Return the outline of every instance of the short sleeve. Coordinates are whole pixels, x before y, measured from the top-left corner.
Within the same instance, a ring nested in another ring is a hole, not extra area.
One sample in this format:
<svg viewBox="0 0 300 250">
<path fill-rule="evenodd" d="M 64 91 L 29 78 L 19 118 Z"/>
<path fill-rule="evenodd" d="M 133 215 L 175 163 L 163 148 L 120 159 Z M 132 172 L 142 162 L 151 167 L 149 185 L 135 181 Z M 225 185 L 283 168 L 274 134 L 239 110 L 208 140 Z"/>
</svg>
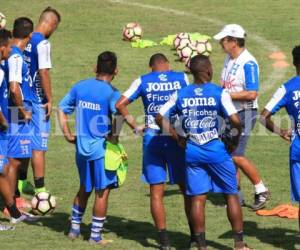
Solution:
<svg viewBox="0 0 300 250">
<path fill-rule="evenodd" d="M 245 82 L 245 86 L 246 90 L 253 91 L 258 91 L 259 87 L 259 76 L 258 67 L 257 63 L 253 61 L 248 61 L 244 66 Z"/>
<path fill-rule="evenodd" d="M 225 90 L 223 90 L 221 94 L 221 108 L 222 112 L 225 117 L 225 118 L 230 116 L 236 113 L 237 113 L 237 111 L 232 101 L 230 94 Z"/>
<path fill-rule="evenodd" d="M 129 99 L 130 103 L 131 102 L 135 100 L 140 97 L 141 93 L 141 82 L 142 84 L 141 78 L 139 78 L 134 81 L 133 82 L 127 91 L 124 92 L 123 95 L 124 96 Z"/>
<path fill-rule="evenodd" d="M 10 56 L 8 60 L 8 70 L 9 78 L 8 76 L 9 82 L 17 82 L 21 84 L 22 82 L 22 73 L 23 59 L 20 55 L 16 54 L 15 54 L 11 56 Z"/>
<path fill-rule="evenodd" d="M 169 117 L 171 113 L 172 114 L 175 113 L 176 108 L 176 104 L 178 97 L 178 95 L 176 91 L 173 95 L 171 95 L 170 99 L 160 108 L 159 113 L 161 115 L 165 117 Z"/>
<path fill-rule="evenodd" d="M 74 112 L 76 105 L 76 90 L 74 86 L 66 96 L 61 100 L 59 104 L 59 108 L 66 114 L 72 114 Z"/>
<path fill-rule="evenodd" d="M 39 69 L 48 69 L 52 68 L 51 59 L 51 55 L 50 57 L 51 51 L 51 46 L 49 41 L 47 40 L 42 40 L 37 46 L 38 59 L 38 63 Z"/>
<path fill-rule="evenodd" d="M 277 89 L 273 96 L 264 108 L 273 114 L 277 112 L 279 110 L 284 106 L 286 105 L 287 101 L 286 94 L 286 90 L 284 85 L 281 86 L 281 87 Z"/>
<path fill-rule="evenodd" d="M 110 109 L 111 113 L 116 114 L 117 112 L 116 108 L 115 106 L 118 100 L 120 99 L 121 95 L 119 91 L 117 90 L 115 90 L 112 95 L 110 99 L 109 106 L 110 104 Z"/>
<path fill-rule="evenodd" d="M 187 87 L 190 83 L 189 82 L 189 80 L 187 74 L 184 73 L 184 80 Z"/>
</svg>

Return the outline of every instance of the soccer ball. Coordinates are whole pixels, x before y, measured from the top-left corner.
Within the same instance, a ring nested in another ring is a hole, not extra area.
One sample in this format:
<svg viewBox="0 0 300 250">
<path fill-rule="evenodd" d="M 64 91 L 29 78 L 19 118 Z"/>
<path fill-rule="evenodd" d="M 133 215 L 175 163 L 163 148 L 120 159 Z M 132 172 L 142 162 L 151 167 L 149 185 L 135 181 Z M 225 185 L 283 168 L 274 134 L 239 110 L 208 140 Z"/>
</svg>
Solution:
<svg viewBox="0 0 300 250">
<path fill-rule="evenodd" d="M 211 43 L 207 40 L 199 40 L 201 41 L 196 41 L 195 40 L 194 45 L 196 49 L 197 53 L 203 55 L 208 56 L 210 55 L 212 51 L 212 47 Z"/>
<path fill-rule="evenodd" d="M 183 40 L 191 42 L 190 35 L 187 33 L 178 33 L 174 39 L 173 42 L 174 48 L 176 49 L 182 44 Z"/>
<path fill-rule="evenodd" d="M 54 196 L 47 192 L 42 192 L 35 194 L 35 195 L 31 201 L 32 210 L 34 214 L 41 215 L 51 214 L 54 210 L 56 206 L 56 201 Z"/>
<path fill-rule="evenodd" d="M 4 14 L 0 13 L 0 29 L 4 29 L 6 24 L 6 18 Z"/>
<path fill-rule="evenodd" d="M 188 43 L 183 46 L 184 47 L 180 47 L 177 49 L 177 53 L 178 55 L 180 60 L 186 62 L 192 55 L 196 53 L 196 48 L 190 43 Z"/>
<path fill-rule="evenodd" d="M 142 35 L 142 30 L 141 26 L 137 23 L 133 22 L 134 23 L 128 23 L 128 24 L 124 26 L 123 31 L 123 40 L 130 41 L 135 41 L 141 39 Z"/>
</svg>

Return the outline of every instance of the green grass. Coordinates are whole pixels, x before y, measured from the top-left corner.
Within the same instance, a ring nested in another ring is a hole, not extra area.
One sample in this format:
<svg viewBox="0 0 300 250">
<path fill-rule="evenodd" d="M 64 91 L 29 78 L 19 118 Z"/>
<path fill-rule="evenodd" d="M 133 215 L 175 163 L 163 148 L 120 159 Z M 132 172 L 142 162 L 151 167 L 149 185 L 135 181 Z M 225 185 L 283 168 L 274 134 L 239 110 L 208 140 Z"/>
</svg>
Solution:
<svg viewBox="0 0 300 250">
<path fill-rule="evenodd" d="M 119 74 L 113 83 L 123 92 L 135 78 L 149 70 L 147 66 L 149 57 L 156 52 L 164 52 L 170 59 L 175 70 L 182 70 L 184 65 L 173 61 L 175 57 L 168 47 L 158 47 L 146 49 L 132 49 L 129 44 L 121 40 L 122 25 L 136 20 L 143 26 L 144 38 L 160 41 L 162 37 L 182 31 L 199 32 L 212 35 L 219 31 L 223 23 L 238 23 L 245 27 L 249 38 L 247 46 L 259 61 L 261 73 L 261 87 L 272 85 L 269 90 L 261 92 L 259 101 L 262 108 L 277 87 L 294 74 L 292 66 L 283 72 L 282 78 L 269 80 L 269 76 L 273 73 L 272 60 L 267 57 L 272 51 L 272 47 L 276 46 L 287 55 L 287 61 L 291 61 L 290 51 L 298 40 L 299 16 L 300 6 L 297 0 L 233 1 L 210 0 L 194 1 L 166 0 L 136 1 L 143 4 L 165 8 L 165 11 L 135 5 L 115 3 L 104 0 L 91 0 L 87 1 L 71 0 L 41 1 L 35 0 L 1 1 L 0 11 L 8 16 L 8 27 L 12 26 L 13 19 L 20 16 L 28 16 L 36 22 L 42 9 L 51 4 L 62 13 L 62 23 L 51 39 L 53 64 L 52 77 L 55 105 L 76 81 L 93 75 L 93 69 L 98 53 L 104 50 L 114 50 L 119 57 Z M 84 240 L 80 239 L 71 243 L 66 236 L 72 200 L 78 187 L 78 178 L 74 160 L 74 148 L 65 142 L 63 137 L 59 135 L 59 131 L 54 112 L 52 120 L 52 131 L 47 159 L 47 187 L 57 198 L 58 206 L 53 216 L 43 218 L 39 223 L 32 225 L 19 224 L 14 232 L 0 232 L 0 249 L 91 249 L 86 240 L 89 234 L 89 226 L 91 219 L 91 200 L 87 209 L 82 228 Z M 120 139 L 126 147 L 129 155 L 129 172 L 127 181 L 121 189 L 112 191 L 109 203 L 108 220 L 105 226 L 105 237 L 114 240 L 113 244 L 105 249 L 151 249 L 156 247 L 156 234 L 149 211 L 149 196 L 148 187 L 141 183 L 139 179 L 141 168 L 141 138 L 136 138 L 128 133 Z M 247 155 L 257 164 L 264 181 L 273 193 L 268 208 L 290 201 L 288 163 L 288 144 L 274 136 L 257 134 L 250 139 Z M 270 217 L 259 217 L 246 208 L 243 209 L 245 224 L 245 240 L 256 249 L 300 249 L 300 238 L 295 235 L 298 228 L 297 221 Z M 183 210 L 183 202 L 176 186 L 168 186 L 165 201 L 168 225 L 172 244 L 177 249 L 184 249 L 188 241 L 188 228 Z M 207 203 L 207 237 L 210 249 L 229 249 L 233 246 L 225 209 L 215 206 L 216 199 L 212 196 Z M 224 56 L 218 44 L 213 41 L 213 53 L 211 57 L 215 69 L 214 81 L 218 82 Z M 252 202 L 252 186 L 247 179 L 243 177 L 243 188 L 247 201 Z M 141 102 L 137 102 L 130 106 L 130 111 L 137 116 L 142 114 Z M 264 38 L 263 42 L 256 39 L 257 36 Z M 258 125 L 255 131 L 262 131 Z"/>
</svg>

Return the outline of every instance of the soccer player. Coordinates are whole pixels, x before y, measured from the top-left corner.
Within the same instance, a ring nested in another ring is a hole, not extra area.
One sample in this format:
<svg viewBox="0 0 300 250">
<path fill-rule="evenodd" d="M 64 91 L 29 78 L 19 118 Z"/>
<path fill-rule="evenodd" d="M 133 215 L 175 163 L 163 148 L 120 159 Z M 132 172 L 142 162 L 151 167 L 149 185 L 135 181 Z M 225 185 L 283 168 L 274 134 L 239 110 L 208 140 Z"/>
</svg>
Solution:
<svg viewBox="0 0 300 250">
<path fill-rule="evenodd" d="M 30 76 L 32 80 L 32 86 L 31 88 L 33 100 L 32 105 L 32 116 L 31 125 L 33 133 L 32 140 L 32 157 L 31 161 L 33 170 L 35 189 L 35 193 L 46 191 L 44 182 L 45 170 L 45 154 L 48 148 L 48 139 L 50 131 L 50 117 L 52 109 L 52 96 L 50 72 L 51 66 L 50 43 L 48 39 L 56 29 L 61 19 L 60 15 L 57 10 L 50 7 L 47 7 L 40 16 L 38 25 L 35 29 L 29 42 L 24 52 L 26 62 L 29 68 Z M 29 191 L 30 184 L 27 180 L 27 169 L 21 169 L 19 179 L 19 183 L 20 191 L 26 190 Z"/>
<path fill-rule="evenodd" d="M 236 110 L 228 93 L 220 87 L 211 82 L 213 72 L 211 64 L 207 56 L 197 55 L 191 59 L 190 66 L 190 70 L 194 78 L 194 83 L 186 87 L 174 94 L 166 104 L 160 109 L 156 119 L 157 124 L 165 131 L 170 133 L 174 140 L 182 144 L 182 141 L 174 128 L 169 121 L 168 117 L 173 114 L 177 114 L 182 124 L 186 137 L 185 161 L 186 165 L 185 169 L 186 173 L 186 194 L 191 197 L 191 219 L 193 227 L 194 236 L 198 249 L 202 250 L 206 250 L 205 229 L 205 207 L 206 195 L 209 191 L 220 192 L 224 194 L 227 202 L 227 214 L 234 233 L 235 249 L 248 249 L 243 242 L 243 228 L 242 213 L 237 194 L 238 192 L 236 174 L 236 169 L 231 157 L 227 151 L 224 144 L 219 138 L 219 120 L 223 117 L 227 117 L 232 125 L 231 140 L 227 147 L 231 150 L 236 147 L 241 131 L 241 124 Z"/>
<path fill-rule="evenodd" d="M 264 207 L 267 201 L 270 197 L 270 193 L 263 183 L 261 178 L 255 165 L 245 156 L 245 152 L 250 133 L 254 126 L 256 121 L 258 104 L 257 100 L 258 96 L 259 82 L 259 68 L 256 60 L 245 47 L 245 41 L 246 35 L 245 31 L 240 25 L 234 24 L 228 24 L 219 33 L 214 36 L 214 39 L 218 40 L 223 49 L 227 54 L 221 76 L 221 84 L 229 93 L 237 110 L 241 120 L 243 131 L 237 148 L 232 154 L 233 160 L 236 166 L 242 170 L 255 187 L 255 192 L 254 203 L 251 208 L 254 210 L 258 210 Z M 244 202 L 242 193 L 239 193 L 242 205 Z"/>
<path fill-rule="evenodd" d="M 8 133 L 7 135 L 8 127 L 8 87 L 7 82 L 4 76 L 4 72 L 0 64 L 0 192 L 4 200 L 6 207 L 7 211 L 11 218 L 11 223 L 15 224 L 24 221 L 33 221 L 32 217 L 28 214 L 24 213 L 23 214 L 17 209 L 16 204 L 11 187 L 7 177 L 8 167 L 7 151 L 8 143 Z M 8 59 L 11 49 L 11 32 L 5 29 L 0 29 L 0 61 Z M 0 231 L 7 230 L 12 230 L 15 228 L 10 226 L 0 225 Z"/>
<path fill-rule="evenodd" d="M 143 139 L 143 157 L 142 180 L 150 185 L 150 200 L 151 212 L 154 222 L 159 234 L 160 249 L 170 249 L 170 244 L 166 229 L 166 216 L 163 201 L 165 185 L 167 181 L 167 172 L 169 175 L 169 180 L 171 184 L 175 183 L 179 185 L 183 193 L 185 192 L 184 181 L 185 177 L 184 170 L 184 152 L 170 136 L 166 136 L 162 134 L 160 129 L 155 122 L 155 118 L 160 107 L 168 101 L 171 95 L 178 90 L 188 85 L 188 81 L 187 77 L 184 73 L 171 71 L 168 59 L 162 54 L 158 53 L 151 56 L 149 63 L 152 72 L 142 76 L 134 81 L 118 102 L 116 106 L 118 110 L 122 115 L 135 134 L 144 132 Z M 127 105 L 139 98 L 141 96 L 143 102 L 145 115 L 145 126 L 138 127 L 134 119 L 128 112 Z M 185 208 L 188 218 L 189 210 L 189 198 L 185 196 Z M 176 121 L 176 115 L 171 119 Z"/>
<path fill-rule="evenodd" d="M 99 54 L 97 64 L 96 77 L 80 81 L 74 85 L 66 96 L 62 100 L 59 105 L 59 120 L 64 136 L 68 142 L 76 144 L 76 159 L 80 180 L 80 187 L 78 192 L 75 197 L 72 210 L 71 226 L 68 236 L 72 239 L 77 238 L 80 234 L 80 225 L 87 203 L 89 197 L 93 189 L 95 189 L 95 198 L 93 210 L 93 215 L 91 231 L 89 242 L 92 244 L 107 244 L 109 241 L 103 239 L 101 233 L 105 219 L 110 189 L 118 186 L 116 171 L 111 171 L 105 170 L 104 159 L 106 137 L 109 135 L 111 126 L 111 116 L 116 112 L 115 105 L 120 96 L 119 91 L 114 88 L 111 83 L 117 73 L 117 56 L 112 52 L 107 51 Z M 76 137 L 72 134 L 67 122 L 68 115 L 74 112 L 76 108 Z"/>
<path fill-rule="evenodd" d="M 31 117 L 31 110 L 32 102 L 30 86 L 32 84 L 27 65 L 24 60 L 24 56 L 23 52 L 29 41 L 33 28 L 33 23 L 28 17 L 20 17 L 20 18 L 15 19 L 13 29 L 12 50 L 10 55 L 4 66 L 7 79 L 9 86 L 9 118 L 8 149 L 9 167 L 8 176 L 13 194 L 15 194 L 16 185 L 19 169 L 23 166 L 27 166 L 31 156 L 31 138 L 29 124 Z M 32 207 L 22 198 L 20 197 L 16 199 L 17 207 L 24 208 Z"/>
<path fill-rule="evenodd" d="M 284 139 L 291 142 L 290 149 L 290 172 L 291 192 L 291 196 L 292 200 L 299 203 L 299 230 L 300 228 L 300 118 L 299 114 L 300 106 L 300 46 L 296 46 L 292 51 L 293 63 L 296 69 L 296 75 L 280 87 L 275 93 L 271 99 L 265 107 L 261 114 L 261 121 L 264 126 L 269 130 L 277 134 Z M 285 108 L 291 119 L 292 123 L 293 133 L 289 130 L 284 129 L 280 128 L 274 124 L 271 117 L 282 108 Z"/>
</svg>

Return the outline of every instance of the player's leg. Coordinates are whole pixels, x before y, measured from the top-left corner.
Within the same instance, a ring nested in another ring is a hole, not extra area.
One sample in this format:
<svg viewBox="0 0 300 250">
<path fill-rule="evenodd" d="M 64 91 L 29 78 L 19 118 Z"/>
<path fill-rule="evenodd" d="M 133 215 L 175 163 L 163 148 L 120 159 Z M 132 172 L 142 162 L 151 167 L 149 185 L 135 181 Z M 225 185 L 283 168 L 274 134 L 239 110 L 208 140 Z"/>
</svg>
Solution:
<svg viewBox="0 0 300 250">
<path fill-rule="evenodd" d="M 246 250 L 245 245 L 243 241 L 243 221 L 242 210 L 239 202 L 238 195 L 238 186 L 236 176 L 236 168 L 232 160 L 230 159 L 220 163 L 210 163 L 208 170 L 212 180 L 213 192 L 221 192 L 225 195 L 227 206 L 227 216 L 232 228 L 234 235 L 234 245 L 235 249 L 244 249 Z"/>
<path fill-rule="evenodd" d="M 31 126 L 34 132 L 32 138 L 32 162 L 33 174 L 34 178 L 35 192 L 41 192 L 46 190 L 45 185 L 44 177 L 45 177 L 45 161 L 46 152 L 48 149 L 48 139 L 50 131 L 50 121 L 45 119 L 45 112 L 46 112 L 42 106 L 38 104 L 34 104 L 33 107 Z"/>
<path fill-rule="evenodd" d="M 163 151 L 160 145 L 160 148 L 153 146 L 144 146 L 143 151 L 143 161 L 142 180 L 150 185 L 150 208 L 152 217 L 155 225 L 158 232 L 160 248 L 163 249 L 170 249 L 170 243 L 167 231 L 166 224 L 166 215 L 164 206 L 163 202 L 165 183 L 167 179 L 166 160 L 165 160 Z M 158 138 L 154 139 L 158 141 Z"/>
<path fill-rule="evenodd" d="M 32 164 L 34 180 L 35 190 L 36 193 L 44 191 L 46 191 L 45 186 L 44 180 L 45 172 L 45 151 L 38 150 L 34 150 L 32 151 L 32 155 L 31 164 Z"/>
<path fill-rule="evenodd" d="M 245 153 L 249 137 L 252 130 L 256 122 L 257 110 L 247 110 L 243 112 L 239 112 L 240 117 L 243 128 L 242 134 L 240 138 L 238 147 L 236 149 L 232 154 L 232 157 L 235 164 L 248 178 L 254 186 L 255 190 L 254 204 L 252 206 L 253 210 L 257 210 L 263 208 L 270 197 L 270 194 L 268 190 L 265 186 L 254 163 L 249 160 L 249 159 L 245 157 Z"/>
<path fill-rule="evenodd" d="M 105 164 L 104 157 L 100 159 L 96 160 L 90 162 L 90 166 L 93 180 L 93 184 L 95 189 L 95 198 L 93 212 L 92 224 L 91 229 L 91 233 L 89 241 L 92 244 L 106 244 L 112 241 L 106 240 L 102 237 L 101 233 L 103 229 L 103 225 L 106 218 L 107 209 L 108 203 L 108 199 L 110 191 L 110 188 L 118 187 L 118 181 L 116 171 L 111 171 L 105 170 Z"/>
<path fill-rule="evenodd" d="M 175 183 L 179 185 L 179 187 L 184 199 L 184 204 L 185 212 L 189 226 L 190 230 L 190 245 L 192 244 L 193 240 L 193 229 L 191 220 L 190 216 L 191 206 L 191 197 L 187 195 L 186 194 L 185 175 L 186 177 L 185 155 L 185 149 L 178 146 L 176 142 L 172 139 L 166 136 L 164 145 L 166 145 L 166 149 L 164 150 L 165 154 L 165 158 L 167 159 L 168 172 L 169 176 L 169 180 L 171 184 Z M 176 154 L 173 153 L 176 152 Z"/>
<path fill-rule="evenodd" d="M 80 186 L 78 191 L 74 199 L 72 206 L 71 222 L 70 229 L 68 235 L 69 238 L 73 240 L 79 236 L 80 234 L 80 228 L 82 220 L 86 207 L 88 199 L 92 191 L 91 183 L 91 179 L 90 166 L 89 162 L 81 159 L 77 156 L 76 159 L 76 163 L 79 175 L 80 181 Z"/>
</svg>

